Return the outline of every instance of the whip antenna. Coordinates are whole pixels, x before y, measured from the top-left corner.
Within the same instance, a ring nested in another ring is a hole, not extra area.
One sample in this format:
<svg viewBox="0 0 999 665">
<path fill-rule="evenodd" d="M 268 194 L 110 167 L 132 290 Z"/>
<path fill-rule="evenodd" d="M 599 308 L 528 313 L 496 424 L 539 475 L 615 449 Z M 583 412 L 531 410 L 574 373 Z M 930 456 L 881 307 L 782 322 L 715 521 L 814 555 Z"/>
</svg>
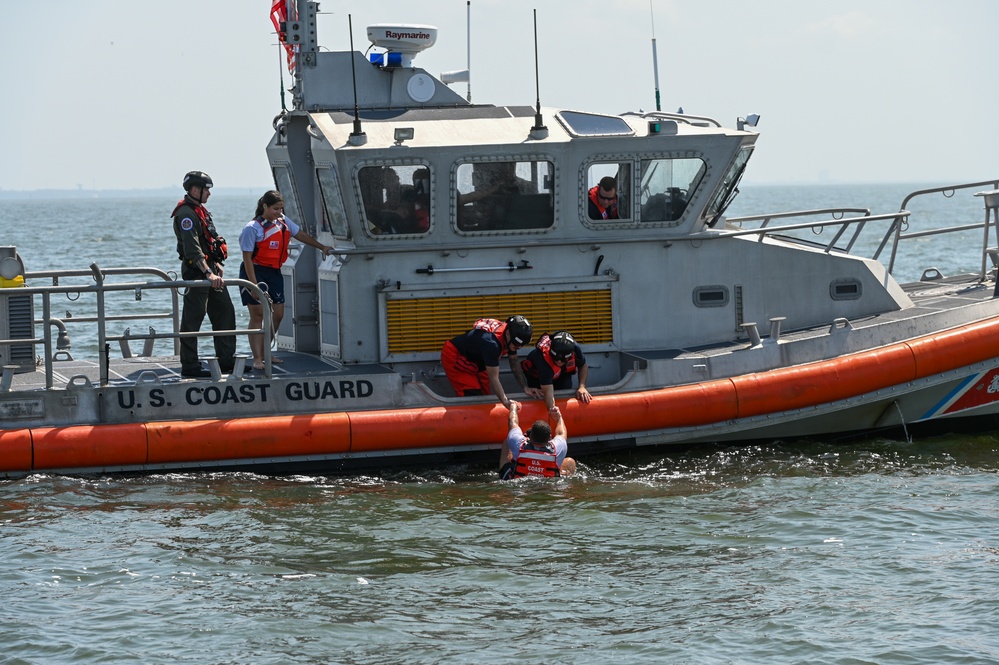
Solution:
<svg viewBox="0 0 999 665">
<path fill-rule="evenodd" d="M 535 139 L 546 138 L 548 134 L 547 126 L 544 126 L 541 112 L 538 55 L 537 23 L 536 12 L 534 8 L 534 41 L 536 85 L 536 106 L 535 125 L 531 128 L 530 137 Z"/>
<path fill-rule="evenodd" d="M 471 39 L 470 35 L 471 27 L 471 11 L 470 6 L 471 0 L 467 0 L 466 5 L 466 21 L 467 25 L 466 30 L 466 66 L 468 74 L 468 79 L 466 82 L 466 101 L 471 102 L 471 87 L 470 82 L 471 60 Z"/>
<path fill-rule="evenodd" d="M 656 41 L 654 25 L 654 14 L 652 4 L 652 0 L 650 0 L 650 7 L 652 34 L 652 41 L 651 39 L 653 60 L 656 112 L 661 110 L 660 99 L 659 78 Z"/>
<path fill-rule="evenodd" d="M 366 143 L 366 134 L 362 131 L 358 108 L 357 97 L 354 50 L 352 30 L 352 17 L 348 13 L 348 22 L 350 34 L 350 55 L 354 105 L 354 115 L 353 130 L 349 138 L 350 145 L 362 145 Z"/>
<path fill-rule="evenodd" d="M 281 107 L 282 111 L 287 111 L 286 105 L 285 92 L 283 77 L 284 62 L 283 61 L 281 46 L 279 42 L 278 46 L 279 64 L 280 97 L 281 101 Z"/>
</svg>

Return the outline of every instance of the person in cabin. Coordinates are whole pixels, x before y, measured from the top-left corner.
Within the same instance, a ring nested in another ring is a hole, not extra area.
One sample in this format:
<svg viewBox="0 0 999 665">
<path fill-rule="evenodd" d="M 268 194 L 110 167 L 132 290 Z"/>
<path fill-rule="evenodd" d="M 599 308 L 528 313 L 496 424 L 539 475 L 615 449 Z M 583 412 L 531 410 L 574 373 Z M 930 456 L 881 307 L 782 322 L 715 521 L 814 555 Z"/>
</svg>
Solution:
<svg viewBox="0 0 999 665">
<path fill-rule="evenodd" d="M 588 193 L 588 214 L 591 219 L 600 220 L 619 219 L 617 188 L 616 179 L 610 176 L 604 176 L 597 185 L 591 188 Z"/>
<path fill-rule="evenodd" d="M 576 470 L 575 460 L 567 456 L 567 429 L 560 411 L 557 407 L 550 412 L 550 416 L 557 426 L 553 435 L 549 423 L 543 420 L 536 421 L 527 432 L 520 430 L 518 412 L 521 404 L 512 400 L 508 416 L 508 433 L 500 452 L 499 469 L 500 478 L 504 480 L 515 478 L 532 476 L 539 477 L 555 477 L 572 475 Z"/>
<path fill-rule="evenodd" d="M 413 172 L 412 178 L 413 186 L 403 197 L 409 199 L 413 210 L 409 215 L 410 225 L 406 232 L 415 233 L 423 233 L 429 230 L 430 226 L 430 171 L 426 168 L 420 168 Z"/>
<path fill-rule="evenodd" d="M 219 235 L 205 205 L 211 193 L 212 179 L 203 171 L 190 171 L 185 175 L 182 185 L 186 193 L 171 213 L 181 267 L 182 280 L 208 280 L 211 287 L 189 287 L 184 295 L 180 332 L 199 332 L 205 316 L 209 317 L 213 330 L 234 330 L 236 322 L 234 308 L 223 278 L 223 266 L 227 256 L 227 246 L 224 238 Z M 190 337 L 180 339 L 181 376 L 192 378 L 204 378 L 212 375 L 201 366 L 198 353 L 198 338 Z M 220 369 L 227 374 L 233 370 L 236 340 L 234 335 L 214 336 L 214 346 Z"/>
<path fill-rule="evenodd" d="M 441 361 L 448 380 L 458 396 L 466 396 L 494 394 L 505 407 L 509 408 L 511 403 L 504 390 L 500 380 L 499 360 L 504 356 L 508 357 L 512 369 L 516 374 L 518 361 L 517 354 L 519 349 L 530 342 L 532 335 L 532 326 L 524 316 L 510 316 L 504 321 L 486 318 L 477 320 L 471 329 L 445 342 L 441 355 Z"/>
<path fill-rule="evenodd" d="M 238 277 L 256 284 L 265 284 L 267 294 L 271 302 L 272 322 L 271 334 L 275 335 L 283 318 L 285 298 L 283 276 L 280 268 L 288 258 L 290 241 L 293 238 L 318 249 L 326 256 L 332 251 L 332 247 L 323 244 L 316 240 L 292 220 L 284 216 L 284 199 L 278 191 L 271 190 L 264 193 L 257 202 L 254 218 L 249 221 L 240 233 L 239 243 L 243 258 Z M 249 328 L 257 329 L 263 326 L 263 305 L 253 297 L 248 289 L 244 288 L 240 290 L 242 303 L 249 309 Z M 253 358 L 251 367 L 256 370 L 264 369 L 264 339 L 262 335 L 249 335 L 249 342 Z M 272 357 L 272 362 L 279 364 L 284 361 Z"/>
<path fill-rule="evenodd" d="M 558 331 L 550 335 L 546 334 L 542 335 L 535 347 L 520 364 L 521 372 L 514 372 L 525 393 L 532 397 L 544 400 L 549 411 L 555 409 L 554 390 L 572 389 L 572 375 L 578 375 L 578 386 L 575 397 L 581 402 L 589 403 L 592 397 L 586 387 L 588 368 L 583 351 L 568 331 Z"/>
</svg>

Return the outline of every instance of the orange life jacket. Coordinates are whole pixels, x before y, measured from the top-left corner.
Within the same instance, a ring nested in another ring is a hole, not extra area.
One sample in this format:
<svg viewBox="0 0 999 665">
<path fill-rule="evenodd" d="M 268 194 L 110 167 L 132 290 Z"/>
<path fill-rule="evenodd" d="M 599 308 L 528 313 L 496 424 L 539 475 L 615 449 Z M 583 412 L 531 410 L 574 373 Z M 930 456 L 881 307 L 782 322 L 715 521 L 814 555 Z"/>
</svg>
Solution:
<svg viewBox="0 0 999 665">
<path fill-rule="evenodd" d="M 279 269 L 288 258 L 291 233 L 287 225 L 279 219 L 265 226 L 264 220 L 256 217 L 253 221 L 260 226 L 263 232 L 263 238 L 257 242 L 253 252 L 253 264 Z"/>
<path fill-rule="evenodd" d="M 533 476 L 538 477 L 560 477 L 560 470 L 557 460 L 557 454 L 551 442 L 543 449 L 537 449 L 531 445 L 529 438 L 525 437 L 520 446 L 513 477 Z"/>
<path fill-rule="evenodd" d="M 484 318 L 476 321 L 472 328 L 475 329 L 485 330 L 494 334 L 500 344 L 501 350 L 500 358 L 508 354 L 508 349 L 504 338 L 507 322 L 494 319 Z"/>
<path fill-rule="evenodd" d="M 598 194 L 599 188 L 599 184 L 590 189 L 588 193 L 589 200 L 595 205 L 603 220 L 604 219 L 618 219 L 617 198 L 610 205 L 606 207 L 602 204 Z"/>
<path fill-rule="evenodd" d="M 576 372 L 576 355 L 574 351 L 564 365 L 560 366 L 555 362 L 551 356 L 551 337 L 547 334 L 543 334 L 536 345 L 536 348 L 542 352 L 545 361 L 553 371 L 553 380 L 558 379 L 563 372 L 570 374 Z M 525 371 L 530 368 L 525 367 Z"/>
</svg>

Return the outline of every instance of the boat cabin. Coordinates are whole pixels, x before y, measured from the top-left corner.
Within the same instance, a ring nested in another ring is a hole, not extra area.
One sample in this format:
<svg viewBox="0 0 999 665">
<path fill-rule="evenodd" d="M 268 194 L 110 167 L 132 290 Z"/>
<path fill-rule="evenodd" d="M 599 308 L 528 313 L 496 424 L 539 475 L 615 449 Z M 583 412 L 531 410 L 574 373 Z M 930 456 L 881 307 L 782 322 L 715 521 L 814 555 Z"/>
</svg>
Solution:
<svg viewBox="0 0 999 665">
<path fill-rule="evenodd" d="M 618 116 L 561 109 L 471 104 L 432 74 L 411 64 L 416 53 L 437 37 L 430 26 L 371 26 L 372 43 L 387 50 L 373 55 L 321 51 L 310 41 L 312 14 L 304 23 L 294 95 L 296 109 L 278 115 L 268 153 L 276 184 L 286 198 L 286 213 L 337 250 L 323 261 L 308 247 L 285 265 L 289 297 L 278 338 L 279 348 L 319 354 L 335 364 L 381 364 L 417 378 L 434 377 L 442 343 L 484 317 L 526 316 L 534 326 L 535 340 L 544 332 L 568 329 L 591 357 L 591 382 L 616 384 L 633 364 L 629 355 L 747 340 L 744 323 L 795 313 L 785 326 L 804 327 L 901 308 L 908 300 L 879 263 L 817 249 L 806 258 L 814 283 L 786 280 L 784 274 L 802 274 L 802 245 L 767 236 L 719 239 L 725 231 L 724 217 L 759 135 L 750 127 L 725 128 L 711 118 L 669 113 L 631 113 Z M 591 215 L 590 192 L 608 175 L 616 182 L 617 216 Z M 417 43 L 396 47 L 392 34 Z"/>
</svg>

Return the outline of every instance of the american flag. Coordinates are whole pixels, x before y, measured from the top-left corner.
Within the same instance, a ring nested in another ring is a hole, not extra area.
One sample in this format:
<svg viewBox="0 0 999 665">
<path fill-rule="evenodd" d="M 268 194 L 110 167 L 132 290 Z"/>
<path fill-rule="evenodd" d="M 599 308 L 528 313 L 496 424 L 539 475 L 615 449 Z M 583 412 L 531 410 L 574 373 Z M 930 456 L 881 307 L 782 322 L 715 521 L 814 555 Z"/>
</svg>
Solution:
<svg viewBox="0 0 999 665">
<path fill-rule="evenodd" d="M 286 38 L 286 33 L 281 26 L 289 20 L 293 21 L 297 20 L 297 6 L 295 0 L 273 0 L 271 8 L 271 20 L 277 32 L 279 40 L 283 44 L 287 54 L 287 62 L 290 73 L 294 74 L 295 70 L 296 55 L 300 46 L 287 43 Z M 291 5 L 291 14 L 289 18 L 288 5 Z"/>
</svg>

